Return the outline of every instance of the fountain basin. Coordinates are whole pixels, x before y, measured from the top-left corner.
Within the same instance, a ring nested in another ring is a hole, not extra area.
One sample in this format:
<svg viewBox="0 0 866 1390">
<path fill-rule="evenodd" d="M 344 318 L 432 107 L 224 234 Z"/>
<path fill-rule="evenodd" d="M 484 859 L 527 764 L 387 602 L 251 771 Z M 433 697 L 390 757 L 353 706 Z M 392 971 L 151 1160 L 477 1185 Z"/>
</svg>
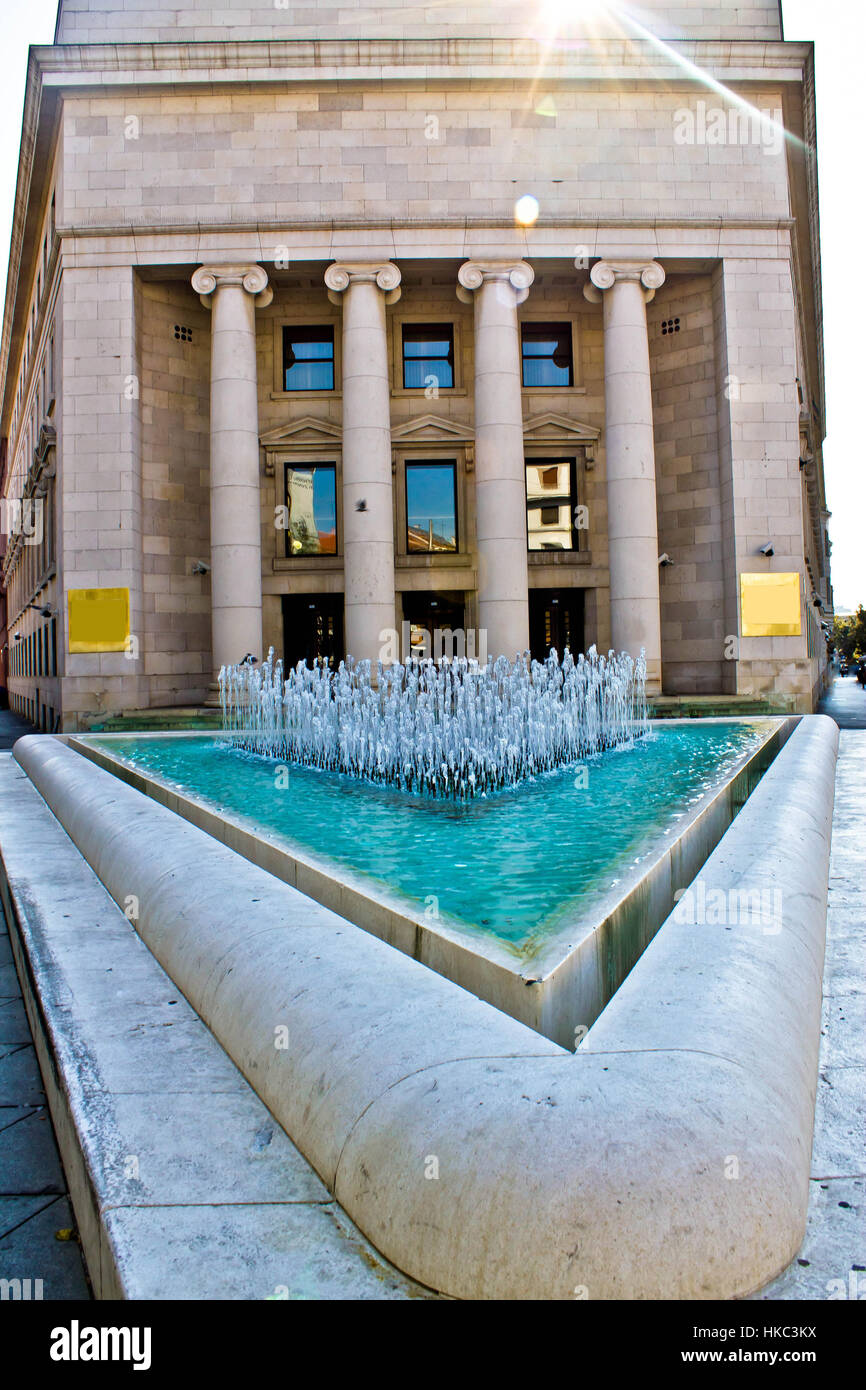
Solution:
<svg viewBox="0 0 866 1390">
<path fill-rule="evenodd" d="M 213 736 L 175 734 L 69 737 L 72 747 L 267 871 L 564 1047 L 572 1048 L 605 1007 L 723 834 L 797 722 L 794 718 L 773 720 L 664 721 L 649 740 L 461 807 L 306 769 L 295 769 L 226 748 L 226 740 Z M 772 922 L 755 921 L 755 930 L 772 929 Z"/>
<path fill-rule="evenodd" d="M 570 1054 L 232 853 L 227 847 L 50 737 L 27 737 L 16 744 L 15 758 L 117 903 L 126 908 L 133 894 L 142 938 L 361 1230 L 390 1261 L 428 1287 L 462 1299 L 680 1299 L 744 1297 L 767 1283 L 795 1256 L 804 1232 L 820 1026 L 822 969 L 837 728 L 818 715 L 802 720 L 704 866 L 682 920 L 672 914 L 575 1053 Z M 783 898 L 783 920 L 772 934 L 701 916 L 705 900 L 749 884 Z M 288 1046 L 275 1046 L 275 1026 L 284 1029 Z"/>
</svg>

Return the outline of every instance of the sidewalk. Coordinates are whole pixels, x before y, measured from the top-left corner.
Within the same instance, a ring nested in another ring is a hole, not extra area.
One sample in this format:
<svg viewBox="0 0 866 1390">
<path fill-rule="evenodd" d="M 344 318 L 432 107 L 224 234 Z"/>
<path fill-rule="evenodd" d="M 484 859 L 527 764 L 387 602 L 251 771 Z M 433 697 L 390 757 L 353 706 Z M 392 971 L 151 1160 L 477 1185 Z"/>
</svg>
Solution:
<svg viewBox="0 0 866 1390">
<path fill-rule="evenodd" d="M 866 693 L 850 678 L 837 680 L 825 709 L 841 724 L 830 869 L 822 1035 L 813 1144 L 809 1210 L 805 1240 L 797 1258 L 778 1279 L 753 1296 L 757 1299 L 790 1300 L 863 1299 L 866 1295 L 866 796 L 866 735 L 857 731 L 865 725 L 847 723 L 855 694 L 866 709 Z"/>
<path fill-rule="evenodd" d="M 41 1297 L 45 1300 L 90 1299 L 80 1248 L 75 1239 L 58 1239 L 57 1232 L 71 1232 L 75 1224 L 29 1028 L 13 961 L 6 924 L 0 907 L 0 1279 L 41 1280 Z M 40 1286 L 30 1282 L 30 1298 L 38 1296 Z"/>
<path fill-rule="evenodd" d="M 853 675 L 845 677 L 836 676 L 834 683 L 820 702 L 818 712 L 828 715 L 833 718 L 841 729 L 866 729 L 866 687 L 861 687 Z"/>
<path fill-rule="evenodd" d="M 39 732 L 34 726 L 7 708 L 8 709 L 0 709 L 0 751 L 9 751 L 17 739 L 25 735 Z"/>
</svg>

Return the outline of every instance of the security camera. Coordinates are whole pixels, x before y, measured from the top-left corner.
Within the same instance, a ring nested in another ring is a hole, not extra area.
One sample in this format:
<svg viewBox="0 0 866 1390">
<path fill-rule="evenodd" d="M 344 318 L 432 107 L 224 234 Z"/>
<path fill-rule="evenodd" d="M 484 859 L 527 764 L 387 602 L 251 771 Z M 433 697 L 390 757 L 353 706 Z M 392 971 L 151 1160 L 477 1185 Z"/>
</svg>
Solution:
<svg viewBox="0 0 866 1390">
<path fill-rule="evenodd" d="M 671 566 L 675 563 L 668 553 L 664 552 L 659 557 L 658 562 L 660 567 L 666 567 Z"/>
<path fill-rule="evenodd" d="M 774 547 L 772 543 L 768 542 L 760 548 L 760 553 L 766 557 L 769 558 L 774 556 Z"/>
<path fill-rule="evenodd" d="M 199 560 L 194 562 L 192 566 L 192 573 L 198 575 L 205 575 L 211 572 L 211 566 L 205 562 Z"/>
</svg>

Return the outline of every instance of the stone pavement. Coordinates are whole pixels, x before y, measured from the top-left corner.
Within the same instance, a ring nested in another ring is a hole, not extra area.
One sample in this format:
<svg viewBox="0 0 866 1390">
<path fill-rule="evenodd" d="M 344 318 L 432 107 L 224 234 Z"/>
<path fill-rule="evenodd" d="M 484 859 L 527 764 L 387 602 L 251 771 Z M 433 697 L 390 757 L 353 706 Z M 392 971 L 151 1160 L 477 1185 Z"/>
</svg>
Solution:
<svg viewBox="0 0 866 1390">
<path fill-rule="evenodd" d="M 841 724 L 830 870 L 822 1036 L 812 1161 L 810 1203 L 805 1240 L 797 1258 L 779 1278 L 753 1297 L 760 1299 L 866 1299 L 866 793 L 866 735 L 855 730 L 866 726 L 842 724 L 857 696 L 866 708 L 866 693 L 850 678 L 836 680 L 826 710 Z"/>
<path fill-rule="evenodd" d="M 866 729 L 866 688 L 860 686 L 853 674 L 846 677 L 837 676 L 834 682 L 820 703 L 819 712 L 831 716 L 841 729 Z"/>
<path fill-rule="evenodd" d="M 0 751 L 10 750 L 19 737 L 38 731 L 33 725 L 6 707 L 6 709 L 0 709 Z"/>
<path fill-rule="evenodd" d="M 0 1279 L 42 1280 L 41 1295 L 44 1300 L 90 1299 L 90 1295 L 78 1242 L 74 1239 L 58 1239 L 57 1232 L 72 1232 L 75 1224 L 17 977 L 5 920 L 0 907 Z M 36 1296 L 37 1286 L 31 1283 L 31 1296 Z"/>
</svg>

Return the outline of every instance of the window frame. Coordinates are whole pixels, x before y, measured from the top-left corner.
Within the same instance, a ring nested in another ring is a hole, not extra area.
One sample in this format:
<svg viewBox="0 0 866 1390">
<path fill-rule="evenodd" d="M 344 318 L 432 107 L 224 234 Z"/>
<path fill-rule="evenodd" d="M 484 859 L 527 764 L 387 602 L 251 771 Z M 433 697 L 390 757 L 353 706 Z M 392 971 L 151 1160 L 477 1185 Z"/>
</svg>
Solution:
<svg viewBox="0 0 866 1390">
<path fill-rule="evenodd" d="M 572 556 L 587 548 L 586 544 L 581 544 L 582 529 L 576 526 L 575 511 L 581 504 L 582 460 L 575 451 L 566 450 L 553 454 L 546 450 L 537 454 L 524 453 L 524 464 L 526 532 L 527 553 L 529 557 Z M 530 548 L 529 509 L 540 511 L 551 504 L 540 500 L 529 501 L 526 470 L 531 467 L 563 465 L 569 463 L 570 512 L 572 545 L 570 549 L 560 548 Z"/>
<path fill-rule="evenodd" d="M 558 396 L 570 391 L 586 395 L 580 351 L 581 342 L 579 328 L 579 316 L 571 313 L 563 313 L 558 316 L 542 312 L 528 312 L 519 314 L 520 343 L 519 348 L 521 384 L 521 391 L 530 395 L 551 393 Z M 570 386 L 557 385 L 545 386 L 527 386 L 523 384 L 523 327 L 538 328 L 549 324 L 561 324 L 570 328 L 571 336 L 572 382 Z"/>
<path fill-rule="evenodd" d="M 403 553 L 412 559 L 422 557 L 427 559 L 452 558 L 461 555 L 461 541 L 460 528 L 461 512 L 459 492 L 459 461 L 456 455 L 445 457 L 429 457 L 420 455 L 404 455 L 402 459 L 402 531 Z M 409 545 L 409 470 L 414 467 L 452 468 L 453 482 L 455 546 L 453 549 L 436 551 L 412 550 Z"/>
<path fill-rule="evenodd" d="M 272 400 L 286 401 L 315 400 L 329 400 L 341 396 L 342 346 L 341 317 L 325 310 L 320 313 L 312 312 L 301 315 L 278 316 L 273 321 L 273 385 L 270 395 Z M 334 387 L 329 389 L 318 389 L 286 390 L 283 363 L 284 330 L 291 330 L 300 328 L 332 328 L 334 337 Z"/>
<path fill-rule="evenodd" d="M 336 386 L 336 331 L 332 323 L 296 325 L 283 324 L 281 335 L 281 381 L 284 393 L 293 397 L 303 394 L 316 395 L 325 395 L 333 392 Z M 332 379 L 330 385 L 321 387 L 307 386 L 294 388 L 286 385 L 287 368 L 285 361 L 285 347 L 290 344 L 290 338 L 293 333 L 297 335 L 304 333 L 312 335 L 314 333 L 322 335 L 318 338 L 309 337 L 304 340 L 311 343 L 321 342 L 327 344 L 330 334 L 331 357 L 313 358 L 306 359 L 313 367 L 330 365 Z"/>
<path fill-rule="evenodd" d="M 342 522 L 340 503 L 340 488 L 339 461 L 332 455 L 328 457 L 311 459 L 307 457 L 285 456 L 279 461 L 282 474 L 282 505 L 288 507 L 288 469 L 300 472 L 321 469 L 330 469 L 334 476 L 335 542 L 334 552 L 292 553 L 290 547 L 290 525 L 284 529 L 282 555 L 277 555 L 276 559 L 294 567 L 299 564 L 310 562 L 317 564 L 339 561 L 341 556 Z"/>
<path fill-rule="evenodd" d="M 437 397 L 425 398 L 425 387 L 404 387 L 403 382 L 403 329 L 427 325 L 434 326 L 439 324 L 451 326 L 453 349 L 453 386 L 439 388 L 439 398 L 467 395 L 464 382 L 463 363 L 464 332 L 467 316 L 447 306 L 440 318 L 435 308 L 425 313 L 394 315 L 388 320 L 392 338 L 391 349 L 392 375 L 391 396 L 410 396 L 416 399 L 429 399 L 431 412 L 435 412 Z"/>
<path fill-rule="evenodd" d="M 439 386 L 440 395 L 443 391 L 453 392 L 456 381 L 456 359 L 455 326 L 453 320 L 444 320 L 439 322 L 428 320 L 415 321 L 404 319 L 400 322 L 398 333 L 401 371 L 399 377 L 402 390 L 408 392 L 425 392 L 427 385 L 412 386 L 406 385 L 406 371 L 407 361 L 419 361 L 421 358 L 407 359 L 405 333 L 419 332 L 424 329 L 435 330 L 446 329 L 450 337 L 450 354 L 443 359 L 433 359 L 447 361 L 451 369 L 451 383 L 447 386 Z"/>
</svg>

